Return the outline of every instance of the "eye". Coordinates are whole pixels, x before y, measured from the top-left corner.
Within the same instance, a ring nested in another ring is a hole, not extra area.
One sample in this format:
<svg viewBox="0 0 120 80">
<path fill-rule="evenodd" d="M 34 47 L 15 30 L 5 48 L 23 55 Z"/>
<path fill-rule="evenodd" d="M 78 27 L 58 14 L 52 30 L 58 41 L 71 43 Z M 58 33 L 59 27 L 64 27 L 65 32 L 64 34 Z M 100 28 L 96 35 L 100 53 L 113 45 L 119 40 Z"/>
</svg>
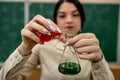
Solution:
<svg viewBox="0 0 120 80">
<path fill-rule="evenodd" d="M 78 13 L 73 14 L 74 17 L 80 16 L 80 14 Z"/>
<path fill-rule="evenodd" d="M 58 15 L 59 18 L 65 18 L 65 15 Z"/>
</svg>

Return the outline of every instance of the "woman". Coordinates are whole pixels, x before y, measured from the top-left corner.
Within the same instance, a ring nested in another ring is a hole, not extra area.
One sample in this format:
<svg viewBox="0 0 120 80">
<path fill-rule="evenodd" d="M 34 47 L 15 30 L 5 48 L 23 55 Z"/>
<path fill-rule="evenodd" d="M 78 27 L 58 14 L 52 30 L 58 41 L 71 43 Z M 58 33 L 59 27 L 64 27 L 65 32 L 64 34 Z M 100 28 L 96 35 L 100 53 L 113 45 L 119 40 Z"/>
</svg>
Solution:
<svg viewBox="0 0 120 80">
<path fill-rule="evenodd" d="M 26 79 L 32 72 L 34 70 L 39 63 L 41 67 L 41 79 L 39 80 L 114 80 L 113 74 L 112 73 L 109 68 L 108 64 L 107 64 L 99 45 L 99 42 L 96 37 L 93 33 L 85 33 L 77 34 L 80 30 L 81 32 L 85 19 L 84 11 L 82 6 L 79 2 L 78 0 L 59 0 L 55 7 L 54 16 L 55 23 L 54 24 L 51 20 L 47 19 L 40 15 L 35 16 L 21 31 L 22 38 L 22 42 L 20 45 L 12 54 L 8 59 L 4 65 L 1 70 L 0 75 L 1 80 L 11 80 L 16 80 L 14 79 L 22 80 Z M 59 73 L 58 68 L 64 47 L 64 46 L 68 46 L 67 45 L 73 46 L 78 54 L 80 62 L 81 68 L 81 72 L 74 76 L 66 76 Z M 61 41 L 61 37 L 54 39 L 51 40 L 44 44 L 43 44 L 39 38 L 42 34 L 46 34 L 51 35 L 50 31 L 51 32 L 64 33 L 74 34 L 75 36 L 67 41 L 65 44 Z M 31 55 L 27 61 L 26 59 L 27 55 L 30 55 L 31 53 Z M 17 59 L 12 59 L 12 58 L 16 58 Z M 38 33 L 40 33 L 39 37 Z M 9 63 L 10 61 L 11 59 L 11 63 Z M 25 64 L 24 65 L 24 66 L 21 65 Z"/>
</svg>

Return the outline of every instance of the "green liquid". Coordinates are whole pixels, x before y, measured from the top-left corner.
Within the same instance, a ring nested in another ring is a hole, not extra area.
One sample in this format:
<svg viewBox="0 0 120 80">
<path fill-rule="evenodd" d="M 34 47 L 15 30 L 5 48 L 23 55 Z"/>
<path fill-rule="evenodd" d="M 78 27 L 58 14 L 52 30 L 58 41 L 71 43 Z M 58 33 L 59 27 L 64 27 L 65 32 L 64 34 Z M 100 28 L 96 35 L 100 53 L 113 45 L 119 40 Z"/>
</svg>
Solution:
<svg viewBox="0 0 120 80">
<path fill-rule="evenodd" d="M 78 74 L 81 70 L 81 68 L 79 64 L 72 62 L 68 62 L 64 63 L 61 63 L 58 68 L 58 69 L 62 74 L 67 75 L 74 75 Z"/>
</svg>

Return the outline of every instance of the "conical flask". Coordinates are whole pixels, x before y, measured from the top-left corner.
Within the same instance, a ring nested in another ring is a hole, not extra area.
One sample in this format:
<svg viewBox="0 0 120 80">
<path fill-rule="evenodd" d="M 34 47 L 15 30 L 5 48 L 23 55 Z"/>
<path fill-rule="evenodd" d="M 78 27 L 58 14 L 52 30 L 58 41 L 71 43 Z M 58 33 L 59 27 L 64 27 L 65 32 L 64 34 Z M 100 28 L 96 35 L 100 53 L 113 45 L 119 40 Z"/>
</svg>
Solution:
<svg viewBox="0 0 120 80">
<path fill-rule="evenodd" d="M 65 75 L 71 76 L 74 75 L 78 74 L 81 70 L 81 66 L 80 66 L 78 58 L 79 59 L 78 57 L 78 53 L 76 52 L 72 46 L 65 46 L 63 52 L 60 62 L 60 63 L 58 67 L 59 72 Z M 65 34 L 65 36 L 66 40 L 67 40 L 74 37 L 74 35 L 72 34 Z"/>
</svg>

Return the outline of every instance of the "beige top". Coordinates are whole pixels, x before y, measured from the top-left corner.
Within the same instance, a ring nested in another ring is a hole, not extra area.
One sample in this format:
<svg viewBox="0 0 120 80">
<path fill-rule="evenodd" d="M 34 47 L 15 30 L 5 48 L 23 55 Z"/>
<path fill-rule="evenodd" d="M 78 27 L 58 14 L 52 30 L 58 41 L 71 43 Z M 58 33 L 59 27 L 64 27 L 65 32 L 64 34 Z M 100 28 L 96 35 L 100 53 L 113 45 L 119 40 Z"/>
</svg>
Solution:
<svg viewBox="0 0 120 80">
<path fill-rule="evenodd" d="M 16 51 L 12 53 L 12 54 L 5 63 L 0 72 L 0 80 L 16 80 L 14 79 L 19 78 L 19 76 L 29 77 L 29 76 L 36 67 L 36 66 L 40 64 L 41 68 L 41 79 L 39 80 L 114 80 L 113 74 L 112 73 L 109 68 L 109 67 L 104 58 L 103 59 L 103 60 L 97 63 L 91 63 L 90 61 L 86 60 L 79 60 L 80 62 L 81 68 L 81 72 L 78 74 L 74 76 L 66 76 L 62 74 L 58 71 L 58 65 L 59 65 L 63 50 L 63 43 L 56 39 L 55 39 L 48 42 L 43 45 L 38 44 L 33 48 L 32 53 L 30 57 L 25 64 L 22 69 L 20 73 L 19 70 L 22 68 L 18 68 L 22 66 L 23 65 L 15 66 L 22 61 L 24 62 L 25 57 L 24 59 L 20 54 L 16 48 Z M 5 79 L 7 74 L 7 79 Z M 12 72 L 16 72 L 16 76 L 15 73 Z M 12 71 L 10 72 L 9 72 L 10 70 Z"/>
</svg>

